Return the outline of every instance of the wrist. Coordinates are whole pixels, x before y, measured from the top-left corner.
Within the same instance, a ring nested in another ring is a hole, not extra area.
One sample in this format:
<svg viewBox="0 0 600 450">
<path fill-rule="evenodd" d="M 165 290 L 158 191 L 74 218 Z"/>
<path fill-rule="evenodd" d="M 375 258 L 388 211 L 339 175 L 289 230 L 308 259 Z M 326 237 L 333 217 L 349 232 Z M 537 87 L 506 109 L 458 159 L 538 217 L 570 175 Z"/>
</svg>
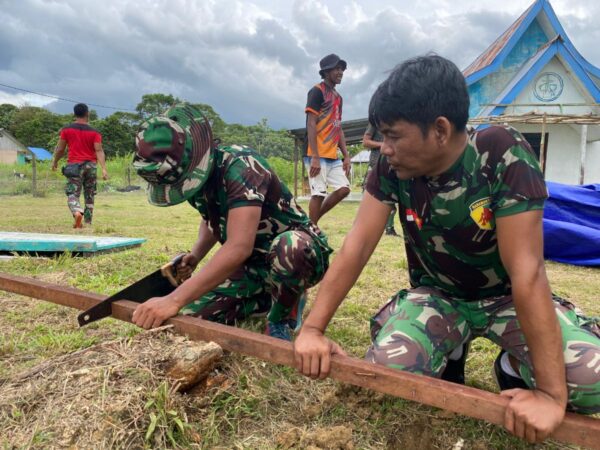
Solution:
<svg viewBox="0 0 600 450">
<path fill-rule="evenodd" d="M 303 332 L 316 335 L 320 335 L 320 336 L 324 335 L 325 329 L 325 327 L 321 327 L 317 325 L 312 324 L 306 321 L 302 328 Z"/>
<path fill-rule="evenodd" d="M 166 298 L 167 302 L 172 304 L 176 306 L 180 309 L 184 307 L 189 303 L 188 301 L 184 301 L 182 296 L 176 294 L 176 290 L 174 292 L 166 296 Z"/>
<path fill-rule="evenodd" d="M 192 264 L 193 265 L 197 265 L 201 259 L 201 258 L 198 253 L 192 250 L 190 253 L 189 253 L 192 259 L 193 260 L 188 262 Z"/>
<path fill-rule="evenodd" d="M 566 408 L 568 401 L 568 396 L 566 390 L 560 390 L 552 391 L 547 389 L 543 389 L 539 387 L 535 390 L 542 395 L 547 397 L 555 402 L 562 408 Z"/>
</svg>

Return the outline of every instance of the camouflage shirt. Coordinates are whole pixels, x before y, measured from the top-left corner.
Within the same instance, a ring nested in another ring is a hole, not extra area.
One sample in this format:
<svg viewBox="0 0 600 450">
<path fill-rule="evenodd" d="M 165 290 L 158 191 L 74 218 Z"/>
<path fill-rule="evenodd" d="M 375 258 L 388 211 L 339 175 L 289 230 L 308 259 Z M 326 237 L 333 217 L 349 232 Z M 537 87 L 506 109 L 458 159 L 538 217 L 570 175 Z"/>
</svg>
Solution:
<svg viewBox="0 0 600 450">
<path fill-rule="evenodd" d="M 469 300 L 475 300 L 510 294 L 510 279 L 501 261 L 497 244 L 495 218 L 517 214 L 525 211 L 542 209 L 547 192 L 543 177 L 536 158 L 528 143 L 515 129 L 501 127 L 491 127 L 470 136 L 465 151 L 447 172 L 435 177 L 422 177 L 409 180 L 399 180 L 384 156 L 380 157 L 368 178 L 367 191 L 385 204 L 399 204 L 399 213 L 404 232 L 411 286 L 434 286 L 453 297 Z"/>
<path fill-rule="evenodd" d="M 215 149 L 214 169 L 203 187 L 189 201 L 192 206 L 197 209 L 218 241 L 224 243 L 227 239 L 227 220 L 229 211 L 235 208 L 249 206 L 261 206 L 261 216 L 251 257 L 258 262 L 263 261 L 275 237 L 280 234 L 291 229 L 304 229 L 316 239 L 327 255 L 331 252 L 324 234 L 313 225 L 306 214 L 298 205 L 285 184 L 280 181 L 265 159 L 248 147 L 232 146 Z"/>
</svg>

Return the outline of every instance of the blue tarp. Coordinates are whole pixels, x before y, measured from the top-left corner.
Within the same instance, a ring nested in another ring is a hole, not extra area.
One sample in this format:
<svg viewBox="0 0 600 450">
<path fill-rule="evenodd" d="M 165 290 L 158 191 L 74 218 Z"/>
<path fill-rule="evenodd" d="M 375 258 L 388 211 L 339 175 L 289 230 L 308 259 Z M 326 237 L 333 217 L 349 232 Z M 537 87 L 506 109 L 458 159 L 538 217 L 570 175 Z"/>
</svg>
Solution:
<svg viewBox="0 0 600 450">
<path fill-rule="evenodd" d="M 549 197 L 545 205 L 543 222 L 544 228 L 544 253 L 546 259 L 577 265 L 590 266 L 600 266 L 600 184 L 581 185 L 579 186 L 567 185 L 551 182 L 547 182 Z"/>
<path fill-rule="evenodd" d="M 29 150 L 35 154 L 37 160 L 51 160 L 52 158 L 52 154 L 47 150 L 43 148 L 32 147 L 28 147 Z"/>
</svg>

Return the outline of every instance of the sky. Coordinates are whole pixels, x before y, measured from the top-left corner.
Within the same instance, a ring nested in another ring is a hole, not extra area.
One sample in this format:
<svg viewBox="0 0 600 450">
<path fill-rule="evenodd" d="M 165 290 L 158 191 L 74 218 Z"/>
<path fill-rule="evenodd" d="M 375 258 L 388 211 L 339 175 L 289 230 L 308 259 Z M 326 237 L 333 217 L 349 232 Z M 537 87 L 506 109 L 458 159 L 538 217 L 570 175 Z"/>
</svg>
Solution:
<svg viewBox="0 0 600 450">
<path fill-rule="evenodd" d="M 187 101 L 210 104 L 227 123 L 257 124 L 264 117 L 273 129 L 304 127 L 306 92 L 320 80 L 318 61 L 327 54 L 334 52 L 349 63 L 339 90 L 344 99 L 343 121 L 365 117 L 371 94 L 392 68 L 404 59 L 432 51 L 453 60 L 462 70 L 491 44 L 532 2 L 524 0 L 357 0 L 248 0 L 0 0 L 0 84 L 97 105 L 132 111 L 145 93 L 168 93 Z M 550 0 L 570 39 L 586 59 L 600 67 L 600 29 L 595 18 L 600 17 L 600 2 L 589 0 Z M 41 106 L 58 113 L 71 113 L 73 104 L 0 86 L 0 103 Z M 116 110 L 91 106 L 103 117 Z"/>
</svg>

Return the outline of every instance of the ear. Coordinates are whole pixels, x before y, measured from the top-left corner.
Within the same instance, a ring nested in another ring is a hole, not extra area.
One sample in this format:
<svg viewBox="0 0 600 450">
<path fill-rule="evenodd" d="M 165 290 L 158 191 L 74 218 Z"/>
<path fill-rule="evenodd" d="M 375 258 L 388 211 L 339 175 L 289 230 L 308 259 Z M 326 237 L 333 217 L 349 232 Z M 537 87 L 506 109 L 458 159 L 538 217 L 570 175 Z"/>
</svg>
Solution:
<svg viewBox="0 0 600 450">
<path fill-rule="evenodd" d="M 453 130 L 453 126 L 447 118 L 443 116 L 438 116 L 434 122 L 433 127 L 433 131 L 435 134 L 435 138 L 439 146 L 443 146 L 447 145 L 451 138 Z"/>
</svg>

